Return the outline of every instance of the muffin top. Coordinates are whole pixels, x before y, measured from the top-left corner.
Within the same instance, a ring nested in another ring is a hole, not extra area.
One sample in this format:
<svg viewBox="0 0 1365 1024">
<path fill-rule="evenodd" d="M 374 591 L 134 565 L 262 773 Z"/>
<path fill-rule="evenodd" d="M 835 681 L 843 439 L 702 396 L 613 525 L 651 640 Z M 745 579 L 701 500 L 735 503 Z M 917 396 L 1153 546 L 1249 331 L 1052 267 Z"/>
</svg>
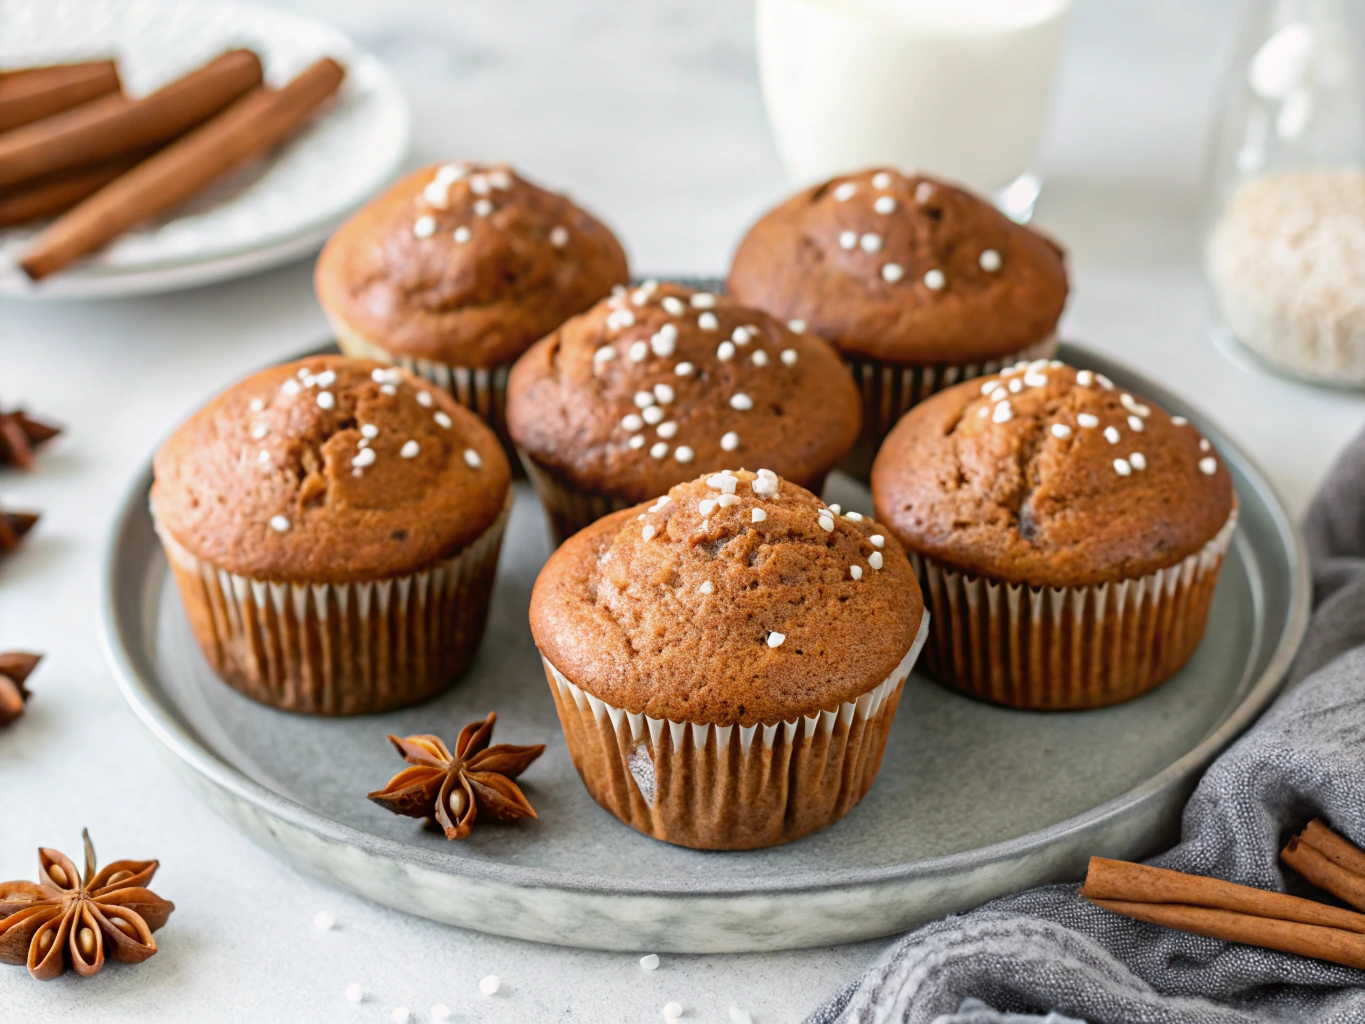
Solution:
<svg viewBox="0 0 1365 1024">
<path fill-rule="evenodd" d="M 744 308 L 725 298 L 676 285 L 648 282 L 630 292 L 620 291 L 540 341 L 517 362 L 510 377 L 507 418 L 512 438 L 541 464 L 581 488 L 635 502 L 644 501 L 687 479 L 732 465 L 765 466 L 802 483 L 814 483 L 840 459 L 857 437 L 861 415 L 857 390 L 830 345 L 819 339 L 793 330 L 761 312 Z"/>
<path fill-rule="evenodd" d="M 371 580 L 416 572 L 457 553 L 487 529 L 502 511 L 509 491 L 509 467 L 497 439 L 479 419 L 444 393 L 400 369 L 338 356 L 318 356 L 264 370 L 229 388 L 182 424 L 156 453 L 152 501 L 161 529 L 189 553 L 236 574 L 279 582 L 338 583 Z"/>
<path fill-rule="evenodd" d="M 607 227 L 566 198 L 525 181 L 505 166 L 460 163 L 427 167 L 404 178 L 346 222 L 331 237 L 318 260 L 314 284 L 323 309 L 338 327 L 392 353 L 460 366 L 485 367 L 508 362 L 571 315 L 586 309 L 628 278 L 625 252 Z"/>
<path fill-rule="evenodd" d="M 1103 374 L 1040 360 L 950 388 L 912 409 L 890 433 L 874 464 L 871 480 L 876 511 L 908 549 L 930 556 L 969 574 L 1036 586 L 1073 587 L 1135 577 L 1176 564 L 1214 538 L 1229 520 L 1237 503 L 1230 475 L 1216 454 L 1190 423 L 1114 386 Z"/>
<path fill-rule="evenodd" d="M 956 186 L 922 175 L 881 169 L 836 178 L 803 191 L 764 215 L 740 242 L 731 267 L 727 288 L 736 301 L 765 310 L 784 320 L 798 318 L 845 353 L 903 364 L 960 363 L 994 359 L 1016 353 L 1053 335 L 1068 293 L 1062 250 L 1041 234 L 1012 222 L 989 203 Z"/>
<path fill-rule="evenodd" d="M 770 473 L 739 470 L 677 485 L 654 503 L 610 514 L 564 543 L 543 568 L 532 595 L 530 618 L 535 641 L 543 655 L 573 682 L 612 706 L 658 718 L 716 725 L 771 723 L 834 708 L 875 688 L 895 671 L 915 640 L 925 609 L 916 579 L 898 543 L 871 519 L 825 507 L 813 494 Z"/>
</svg>

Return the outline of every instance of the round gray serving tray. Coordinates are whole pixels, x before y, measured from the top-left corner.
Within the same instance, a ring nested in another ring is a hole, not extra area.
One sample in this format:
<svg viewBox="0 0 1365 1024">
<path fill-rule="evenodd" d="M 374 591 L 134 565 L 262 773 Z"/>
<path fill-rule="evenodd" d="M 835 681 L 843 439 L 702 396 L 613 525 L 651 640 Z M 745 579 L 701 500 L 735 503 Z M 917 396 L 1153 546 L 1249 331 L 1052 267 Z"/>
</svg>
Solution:
<svg viewBox="0 0 1365 1024">
<path fill-rule="evenodd" d="M 908 682 L 878 780 L 866 798 L 841 823 L 787 846 L 753 852 L 707 853 L 670 846 L 636 833 L 592 803 L 571 765 L 526 620 L 530 588 L 550 549 L 543 516 L 529 487 L 519 482 L 485 641 L 471 672 L 448 693 L 424 705 L 381 716 L 334 720 L 297 716 L 257 706 L 214 678 L 195 646 L 148 515 L 149 467 L 134 480 L 114 527 L 106 563 L 102 626 L 107 652 L 123 694 L 193 788 L 253 840 L 302 868 L 381 903 L 440 921 L 515 937 L 600 949 L 714 952 L 793 948 L 875 938 L 1037 883 L 1080 878 L 1090 854 L 1137 859 L 1173 839 L 1183 803 L 1205 765 L 1266 708 L 1306 627 L 1309 580 L 1298 534 L 1268 482 L 1220 430 L 1175 395 L 1083 349 L 1066 344 L 1060 355 L 1190 418 L 1213 441 L 1232 473 L 1242 502 L 1239 524 L 1219 583 L 1205 641 L 1185 669 L 1164 687 L 1124 706 L 1078 713 L 1026 713 L 987 706 L 913 676 Z M 496 708 L 498 741 L 549 744 L 546 754 L 522 777 L 540 820 L 482 826 L 454 844 L 365 800 L 403 765 L 384 739 L 386 733 L 434 732 L 453 740 L 460 726 Z M 850 508 L 870 509 L 866 489 L 836 475 L 826 495 Z"/>
</svg>

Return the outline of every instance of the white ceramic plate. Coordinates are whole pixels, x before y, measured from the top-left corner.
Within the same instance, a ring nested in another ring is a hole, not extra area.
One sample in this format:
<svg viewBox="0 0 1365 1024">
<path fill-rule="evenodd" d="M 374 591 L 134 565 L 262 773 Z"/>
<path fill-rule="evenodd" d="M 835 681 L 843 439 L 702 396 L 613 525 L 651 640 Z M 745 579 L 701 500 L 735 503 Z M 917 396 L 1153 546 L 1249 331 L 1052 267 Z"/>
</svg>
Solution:
<svg viewBox="0 0 1365 1024">
<path fill-rule="evenodd" d="M 104 250 L 35 285 L 14 264 L 37 230 L 23 227 L 0 231 L 0 295 L 39 299 L 93 298 L 174 290 L 255 272 L 314 251 L 340 221 L 383 187 L 397 173 L 409 147 L 410 120 L 406 99 L 387 69 L 334 28 L 296 15 L 233 0 L 6 0 L 0 6 L 0 66 L 25 66 L 114 55 L 127 92 L 141 96 L 200 66 L 228 48 L 247 47 L 262 55 L 267 83 L 281 86 L 319 56 L 333 56 L 347 67 L 347 77 L 336 103 L 269 159 L 242 170 L 165 218 L 122 236 Z"/>
</svg>

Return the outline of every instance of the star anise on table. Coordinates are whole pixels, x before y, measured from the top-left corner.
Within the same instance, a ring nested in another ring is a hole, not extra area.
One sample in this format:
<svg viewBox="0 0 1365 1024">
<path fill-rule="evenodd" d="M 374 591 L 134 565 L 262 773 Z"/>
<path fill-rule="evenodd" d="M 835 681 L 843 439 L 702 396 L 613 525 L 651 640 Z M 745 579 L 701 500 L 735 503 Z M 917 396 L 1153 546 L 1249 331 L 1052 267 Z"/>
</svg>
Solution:
<svg viewBox="0 0 1365 1024">
<path fill-rule="evenodd" d="M 16 409 L 9 412 L 0 411 L 0 465 L 10 464 L 24 470 L 31 469 L 35 459 L 35 450 L 61 432 L 59 428 L 29 417 L 23 409 Z"/>
<path fill-rule="evenodd" d="M 453 755 L 441 739 L 435 735 L 387 736 L 410 766 L 398 774 L 381 790 L 368 794 L 369 799 L 395 814 L 428 819 L 429 826 L 441 828 L 450 841 L 469 836 L 480 810 L 498 821 L 537 816 L 523 792 L 514 781 L 544 750 L 544 746 L 489 745 L 497 714 L 491 711 L 484 720 L 467 725 L 459 734 Z"/>
<path fill-rule="evenodd" d="M 18 547 L 24 537 L 40 518 L 36 513 L 8 511 L 0 508 L 0 555 L 13 551 Z"/>
<path fill-rule="evenodd" d="M 27 966 L 34 979 L 51 981 L 70 967 L 85 977 L 100 971 L 107 956 L 121 962 L 139 963 L 158 952 L 152 933 L 164 925 L 175 906 L 146 889 L 160 862 L 121 860 L 95 872 L 95 854 L 87 831 L 83 831 L 86 870 L 82 876 L 67 856 L 49 848 L 39 849 L 40 883 L 22 881 L 0 882 L 0 962 Z"/>
<path fill-rule="evenodd" d="M 25 686 L 25 681 L 41 659 L 41 655 L 22 652 L 0 652 L 0 726 L 8 725 L 23 715 L 25 703 L 31 695 Z"/>
</svg>

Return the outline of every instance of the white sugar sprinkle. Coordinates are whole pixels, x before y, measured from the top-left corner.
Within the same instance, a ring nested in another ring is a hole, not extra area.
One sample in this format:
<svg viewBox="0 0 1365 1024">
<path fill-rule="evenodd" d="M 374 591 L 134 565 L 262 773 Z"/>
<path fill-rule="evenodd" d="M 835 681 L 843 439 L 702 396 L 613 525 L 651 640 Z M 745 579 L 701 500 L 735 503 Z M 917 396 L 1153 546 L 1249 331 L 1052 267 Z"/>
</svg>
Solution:
<svg viewBox="0 0 1365 1024">
<path fill-rule="evenodd" d="M 1008 381 L 1008 391 L 1012 393 L 1018 393 L 1022 391 L 1023 387 L 1022 379 L 1018 378 Z"/>
<path fill-rule="evenodd" d="M 885 537 L 879 534 L 874 534 L 869 537 L 869 540 L 875 547 L 879 549 L 883 547 L 885 543 Z"/>
<path fill-rule="evenodd" d="M 491 974 L 481 979 L 479 983 L 479 988 L 481 993 L 486 996 L 490 996 L 496 994 L 500 987 L 500 982 L 497 976 Z"/>
<path fill-rule="evenodd" d="M 493 210 L 493 205 L 491 201 L 485 198 L 475 202 L 473 209 L 476 216 L 485 217 L 489 216 Z"/>
<path fill-rule="evenodd" d="M 997 272 L 1001 269 L 1002 261 L 999 252 L 993 249 L 986 249 L 980 254 L 978 262 L 982 270 L 991 273 Z"/>
<path fill-rule="evenodd" d="M 1114 426 L 1109 426 L 1103 431 L 1103 435 L 1107 441 L 1112 444 L 1117 444 L 1121 438 L 1119 432 Z"/>
<path fill-rule="evenodd" d="M 676 316 L 681 316 L 685 313 L 686 308 L 681 300 L 675 296 L 665 296 L 660 303 L 663 309 L 670 314 Z"/>
<path fill-rule="evenodd" d="M 469 227 L 463 225 L 456 228 L 453 233 L 453 238 L 456 243 L 461 244 L 467 243 L 472 238 L 472 233 Z"/>
<path fill-rule="evenodd" d="M 664 439 L 671 439 L 677 434 L 678 426 L 675 420 L 658 424 L 657 431 L 658 436 Z"/>
<path fill-rule="evenodd" d="M 861 521 L 864 517 L 859 513 L 855 511 L 851 511 L 845 514 L 847 518 L 853 521 Z"/>
<path fill-rule="evenodd" d="M 251 434 L 252 438 L 259 440 L 265 437 L 268 432 L 268 428 L 263 424 L 258 424 L 252 429 Z"/>
<path fill-rule="evenodd" d="M 840 504 L 836 503 L 832 503 L 828 506 L 828 510 L 836 514 L 842 513 L 842 508 Z"/>
<path fill-rule="evenodd" d="M 658 512 L 668 504 L 670 499 L 667 494 L 659 496 L 654 505 L 652 505 L 649 510 L 651 512 Z"/>
<path fill-rule="evenodd" d="M 694 450 L 689 446 L 678 446 L 674 452 L 674 457 L 677 462 L 685 464 L 691 462 L 694 457 Z"/>
<path fill-rule="evenodd" d="M 934 190 L 933 186 L 930 182 L 924 181 L 918 184 L 915 190 L 914 197 L 917 202 L 922 203 L 926 202 L 932 195 Z"/>
<path fill-rule="evenodd" d="M 250 401 L 249 406 L 250 411 L 255 412 L 262 412 L 265 404 L 262 398 L 255 398 Z"/>
<path fill-rule="evenodd" d="M 839 238 L 840 247 L 845 250 L 852 250 L 858 245 L 858 232 L 851 230 L 845 230 L 840 233 Z"/>
<path fill-rule="evenodd" d="M 1145 417 L 1150 415 L 1151 409 L 1143 403 L 1137 402 L 1131 394 L 1123 393 L 1120 397 L 1121 404 L 1132 413 Z"/>
<path fill-rule="evenodd" d="M 780 358 L 785 365 L 790 366 L 795 365 L 798 360 L 798 354 L 796 350 L 788 348 L 782 351 Z"/>
<path fill-rule="evenodd" d="M 641 434 L 636 434 L 629 438 L 628 445 L 632 450 L 638 449 L 643 447 L 645 443 L 645 437 Z"/>
<path fill-rule="evenodd" d="M 657 405 L 651 405 L 643 410 L 642 415 L 644 422 L 652 426 L 661 423 L 665 416 L 664 410 Z"/>
<path fill-rule="evenodd" d="M 271 463 L 271 456 L 269 451 L 262 449 L 258 455 L 258 462 L 264 465 Z"/>
<path fill-rule="evenodd" d="M 1144 455 L 1139 452 L 1134 452 L 1127 458 L 1132 467 L 1137 470 L 1145 470 L 1147 464 Z"/>
<path fill-rule="evenodd" d="M 636 406 L 642 409 L 649 407 L 655 403 L 655 397 L 652 391 L 642 391 L 635 392 L 634 398 L 634 402 Z"/>
<path fill-rule="evenodd" d="M 669 447 L 664 441 L 660 441 L 651 446 L 650 451 L 650 455 L 656 459 L 663 459 L 668 453 Z"/>
<path fill-rule="evenodd" d="M 881 250 L 882 244 L 880 236 L 874 233 L 864 233 L 859 240 L 859 244 L 863 251 L 870 253 L 875 253 Z"/>
<path fill-rule="evenodd" d="M 631 413 L 622 418 L 619 425 L 628 432 L 636 432 L 642 429 L 644 423 L 640 415 L 635 413 Z"/>
<path fill-rule="evenodd" d="M 1142 432 L 1144 429 L 1144 422 L 1138 415 L 1130 415 L 1127 419 L 1129 427 L 1135 432 Z"/>
<path fill-rule="evenodd" d="M 396 1024 L 407 1024 L 411 1018 L 411 1011 L 405 1006 L 400 1006 L 393 1009 L 391 1013 L 391 1020 Z"/>
<path fill-rule="evenodd" d="M 677 328 L 672 324 L 666 324 L 650 338 L 650 346 L 656 355 L 663 357 L 671 356 L 674 352 L 678 335 Z"/>
<path fill-rule="evenodd" d="M 1170 423 L 1174 426 L 1180 427 L 1188 425 L 1188 418 L 1181 416 L 1173 416 Z"/>
<path fill-rule="evenodd" d="M 717 503 L 722 509 L 737 504 L 741 500 L 737 494 L 731 493 L 723 493 L 716 499 Z"/>
<path fill-rule="evenodd" d="M 999 381 L 993 378 L 990 378 L 983 382 L 980 388 L 980 393 L 984 395 L 988 394 L 994 390 L 1001 386 Z"/>
<path fill-rule="evenodd" d="M 1023 379 L 1025 385 L 1029 387 L 1042 387 L 1046 385 L 1048 380 L 1047 375 L 1031 371 L 1026 373 Z"/>
<path fill-rule="evenodd" d="M 827 532 L 832 532 L 834 528 L 834 521 L 832 517 L 826 513 L 822 513 L 817 518 L 818 525 Z"/>
<path fill-rule="evenodd" d="M 335 404 L 335 397 L 331 392 L 323 391 L 317 394 L 316 399 L 317 405 L 324 410 L 328 410 L 334 408 Z"/>
<path fill-rule="evenodd" d="M 617 354 L 615 347 L 610 345 L 605 345 L 598 348 L 594 354 L 594 364 L 601 364 L 609 361 L 615 358 Z"/>
<path fill-rule="evenodd" d="M 1082 370 L 1077 372 L 1076 379 L 1077 384 L 1084 387 L 1088 387 L 1092 385 L 1094 380 L 1094 375 L 1092 371 L 1086 370 Z"/>
<path fill-rule="evenodd" d="M 654 384 L 653 391 L 658 402 L 662 404 L 669 404 L 674 402 L 676 395 L 673 387 L 665 383 Z"/>
<path fill-rule="evenodd" d="M 447 1004 L 437 1003 L 432 1006 L 429 1011 L 430 1018 L 434 1021 L 444 1021 L 449 1020 L 452 1014 L 451 1008 Z"/>
<path fill-rule="evenodd" d="M 708 477 L 706 481 L 707 485 L 713 489 L 719 490 L 725 493 L 735 493 L 738 482 L 738 478 L 735 477 L 727 471 L 722 472 Z"/>
<path fill-rule="evenodd" d="M 462 178 L 466 173 L 466 169 L 462 166 L 455 164 L 445 164 L 437 169 L 434 180 L 439 181 L 448 185 Z"/>
<path fill-rule="evenodd" d="M 469 183 L 470 189 L 473 194 L 483 196 L 489 194 L 490 190 L 490 184 L 486 175 L 478 174 L 471 177 Z"/>
<path fill-rule="evenodd" d="M 694 367 L 692 363 L 684 361 L 679 363 L 675 367 L 675 373 L 677 376 L 684 377 L 690 376 L 694 371 Z"/>
<path fill-rule="evenodd" d="M 894 212 L 897 206 L 896 200 L 890 196 L 881 196 L 876 199 L 874 203 L 874 208 L 875 212 L 885 215 Z"/>
<path fill-rule="evenodd" d="M 654 970 L 658 968 L 660 963 L 659 955 L 651 953 L 641 958 L 639 962 L 641 967 L 646 970 Z"/>
<path fill-rule="evenodd" d="M 1077 417 L 1078 424 L 1084 428 L 1093 428 L 1099 425 L 1099 420 L 1097 416 L 1089 413 L 1079 413 Z"/>
<path fill-rule="evenodd" d="M 683 1012 L 683 1007 L 674 1001 L 665 1004 L 663 1011 L 665 1019 L 669 1021 L 674 1021 L 680 1018 Z"/>
<path fill-rule="evenodd" d="M 995 406 L 991 417 L 994 423 L 1003 423 L 1009 421 L 1012 417 L 1012 407 L 1008 401 L 1003 401 Z"/>
<path fill-rule="evenodd" d="M 946 285 L 946 278 L 942 270 L 935 268 L 926 272 L 923 278 L 923 284 L 932 290 L 940 290 Z"/>
<path fill-rule="evenodd" d="M 433 404 L 433 397 L 429 391 L 418 391 L 415 397 L 418 404 L 430 408 Z"/>
<path fill-rule="evenodd" d="M 1068 425 L 1060 423 L 1054 423 L 1051 427 L 1051 433 L 1056 437 L 1060 439 L 1068 439 L 1072 434 L 1072 429 Z"/>
<path fill-rule="evenodd" d="M 561 226 L 557 226 L 551 230 L 549 237 L 552 246 L 556 248 L 562 248 L 568 244 L 570 235 L 566 227 Z"/>
<path fill-rule="evenodd" d="M 406 459 L 411 459 L 417 456 L 420 451 L 419 443 L 415 440 L 409 440 L 404 443 L 400 449 L 400 456 Z"/>
<path fill-rule="evenodd" d="M 714 590 L 713 584 L 709 581 L 703 581 L 698 590 L 703 594 L 711 594 Z"/>
<path fill-rule="evenodd" d="M 747 394 L 740 392 L 732 396 L 729 403 L 732 408 L 738 411 L 747 411 L 753 409 L 753 401 Z"/>
<path fill-rule="evenodd" d="M 839 201 L 846 201 L 852 197 L 857 191 L 857 185 L 852 182 L 843 182 L 833 190 L 833 197 Z"/>
<path fill-rule="evenodd" d="M 316 929 L 320 931 L 329 931 L 335 926 L 335 917 L 330 913 L 326 911 L 319 911 L 314 915 L 313 922 Z"/>
<path fill-rule="evenodd" d="M 717 502 L 713 499 L 704 499 L 698 503 L 698 511 L 704 517 L 708 517 L 714 511 L 717 506 Z"/>
<path fill-rule="evenodd" d="M 718 320 L 714 313 L 708 312 L 703 312 L 698 318 L 698 327 L 704 330 L 713 331 L 718 329 Z"/>
<path fill-rule="evenodd" d="M 857 581 L 861 579 L 863 572 L 861 566 L 853 565 L 850 568 L 850 574 L 853 580 Z"/>
<path fill-rule="evenodd" d="M 738 346 L 746 346 L 751 339 L 751 328 L 744 326 L 737 326 L 732 333 L 731 340 Z"/>
<path fill-rule="evenodd" d="M 363 468 L 373 464 L 376 460 L 376 453 L 374 449 L 366 447 L 360 451 L 351 461 L 352 466 L 358 468 Z"/>
<path fill-rule="evenodd" d="M 760 349 L 754 352 L 752 356 L 752 361 L 754 365 L 759 367 L 766 366 L 769 361 L 767 353 Z"/>
<path fill-rule="evenodd" d="M 893 283 L 899 282 L 904 277 L 904 270 L 899 264 L 893 263 L 887 263 L 882 266 L 881 271 L 882 278 L 888 282 Z"/>
<path fill-rule="evenodd" d="M 465 462 L 470 468 L 477 469 L 482 466 L 482 459 L 478 452 L 473 449 L 466 448 L 463 453 L 463 457 Z"/>
<path fill-rule="evenodd" d="M 873 187 L 879 190 L 883 190 L 890 187 L 892 180 L 891 175 L 885 171 L 875 173 L 871 180 Z"/>
<path fill-rule="evenodd" d="M 493 187 L 502 190 L 507 190 L 511 188 L 512 184 L 512 177 L 507 171 L 500 169 L 495 169 L 488 173 L 488 178 Z"/>
<path fill-rule="evenodd" d="M 1205 457 L 1200 460 L 1199 465 L 1200 470 L 1206 475 L 1212 475 L 1216 473 L 1217 469 L 1217 461 L 1212 457 Z"/>
<path fill-rule="evenodd" d="M 648 357 L 650 350 L 648 343 L 642 340 L 634 342 L 629 348 L 628 351 L 629 358 L 634 362 L 640 362 L 644 360 Z"/>
<path fill-rule="evenodd" d="M 290 520 L 285 515 L 275 515 L 270 519 L 269 524 L 275 531 L 283 533 L 289 530 L 291 526 Z"/>
<path fill-rule="evenodd" d="M 443 411 L 438 410 L 433 415 L 435 422 L 440 426 L 446 429 L 450 429 L 452 425 L 451 417 Z"/>
<path fill-rule="evenodd" d="M 768 647 L 774 649 L 782 645 L 786 638 L 785 634 L 773 631 L 769 633 L 767 643 Z"/>
<path fill-rule="evenodd" d="M 788 321 L 788 327 L 793 333 L 800 334 L 804 333 L 807 329 L 807 325 L 805 321 L 799 318 Z"/>
<path fill-rule="evenodd" d="M 766 521 L 767 515 L 766 511 L 760 508 L 755 508 L 751 510 L 751 522 L 756 523 Z"/>
<path fill-rule="evenodd" d="M 1201 451 L 1207 452 L 1211 450 L 1211 444 L 1207 439 L 1201 438 L 1199 442 L 1199 447 Z"/>
<path fill-rule="evenodd" d="M 414 235 L 419 238 L 425 238 L 429 237 L 434 233 L 436 226 L 435 219 L 429 215 L 422 215 L 416 219 L 413 228 Z"/>
<path fill-rule="evenodd" d="M 392 396 L 392 395 L 396 395 L 397 391 L 396 386 L 392 384 L 383 384 L 380 388 L 381 393 Z"/>
<path fill-rule="evenodd" d="M 647 542 L 653 538 L 656 534 L 656 528 L 651 524 L 646 524 L 641 530 L 642 539 Z"/>
<path fill-rule="evenodd" d="M 1117 474 L 1124 477 L 1131 475 L 1132 467 L 1126 459 L 1118 458 L 1113 461 L 1113 466 Z"/>
<path fill-rule="evenodd" d="M 633 310 L 626 308 L 620 308 L 612 311 L 607 318 L 607 325 L 610 329 L 617 330 L 626 327 L 633 326 L 635 322 L 635 316 Z"/>
<path fill-rule="evenodd" d="M 883 556 L 880 551 L 875 551 L 869 554 L 868 559 L 869 565 L 875 570 L 880 570 L 883 566 Z"/>
<path fill-rule="evenodd" d="M 740 441 L 739 435 L 734 430 L 726 433 L 721 437 L 720 444 L 721 448 L 726 451 L 731 451 L 735 450 L 739 447 Z"/>
<path fill-rule="evenodd" d="M 720 343 L 717 349 L 717 357 L 720 361 L 724 362 L 733 358 L 736 350 L 733 342 L 727 340 Z"/>
<path fill-rule="evenodd" d="M 365 993 L 362 987 L 356 983 L 352 983 L 347 985 L 344 991 L 344 997 L 350 1004 L 357 1005 L 361 1003 L 365 1000 Z"/>
<path fill-rule="evenodd" d="M 690 303 L 693 308 L 700 309 L 710 309 L 714 308 L 716 301 L 715 296 L 707 292 L 697 292 L 691 296 Z"/>
<path fill-rule="evenodd" d="M 1095 378 L 1105 390 L 1114 390 L 1114 383 L 1107 377 L 1105 375 L 1096 373 Z"/>
</svg>

